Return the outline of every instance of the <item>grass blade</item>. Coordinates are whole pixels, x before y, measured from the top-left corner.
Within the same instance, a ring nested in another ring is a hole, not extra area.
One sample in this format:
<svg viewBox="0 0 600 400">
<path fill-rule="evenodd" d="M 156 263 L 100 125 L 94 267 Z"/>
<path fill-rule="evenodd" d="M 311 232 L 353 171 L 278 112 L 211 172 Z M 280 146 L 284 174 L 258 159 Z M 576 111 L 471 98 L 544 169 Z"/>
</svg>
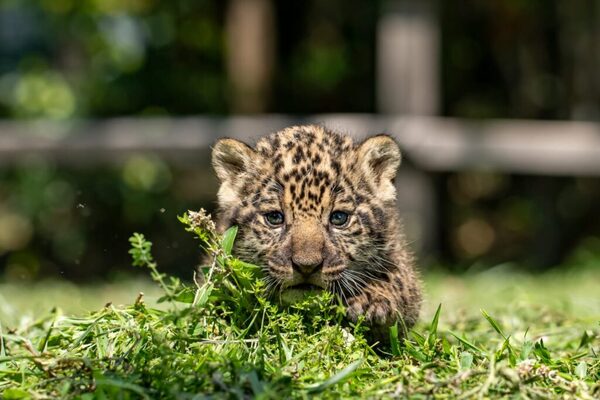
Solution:
<svg viewBox="0 0 600 400">
<path fill-rule="evenodd" d="M 350 378 L 362 363 L 364 359 L 360 359 L 355 361 L 336 374 L 331 377 L 323 382 L 314 386 L 309 387 L 308 390 L 309 393 L 318 393 L 323 391 L 330 387 L 335 385 Z"/>
<path fill-rule="evenodd" d="M 396 356 L 400 355 L 399 335 L 398 334 L 398 325 L 397 323 L 390 327 L 389 331 L 390 339 L 390 343 L 392 355 Z"/>
<path fill-rule="evenodd" d="M 437 308 L 436 313 L 435 311 L 434 317 L 430 325 L 430 329 L 429 329 L 431 334 L 437 334 L 439 319 L 441 311 L 442 304 L 440 303 Z"/>
<path fill-rule="evenodd" d="M 458 336 L 457 334 L 451 331 L 448 331 L 451 335 L 455 337 L 456 339 L 467 347 L 473 350 L 479 354 L 483 354 L 486 352 L 485 351 L 473 343 L 467 340 L 466 338 Z"/>
<path fill-rule="evenodd" d="M 1 321 L 0 323 L 0 358 L 5 358 L 6 356 L 6 354 L 4 342 L 4 338 Z"/>
<path fill-rule="evenodd" d="M 438 306 L 433 318 L 433 319 L 430 324 L 428 337 L 427 340 L 429 346 L 433 348 L 435 344 L 437 337 L 437 333 L 439 321 L 439 318 L 441 310 L 441 302 Z"/>
<path fill-rule="evenodd" d="M 508 339 L 506 335 L 504 333 L 497 321 L 490 316 L 485 310 L 481 309 L 481 312 L 484 317 L 498 334 L 499 334 L 506 340 Z"/>
<path fill-rule="evenodd" d="M 236 226 L 232 226 L 224 233 L 221 244 L 222 248 L 226 255 L 231 255 L 236 235 L 237 235 L 238 227 Z"/>
</svg>

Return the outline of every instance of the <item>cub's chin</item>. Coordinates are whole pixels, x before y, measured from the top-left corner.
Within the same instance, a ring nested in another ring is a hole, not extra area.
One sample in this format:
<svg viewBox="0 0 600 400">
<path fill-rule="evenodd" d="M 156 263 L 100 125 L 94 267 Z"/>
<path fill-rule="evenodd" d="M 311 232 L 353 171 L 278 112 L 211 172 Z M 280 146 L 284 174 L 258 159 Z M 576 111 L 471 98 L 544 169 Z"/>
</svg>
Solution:
<svg viewBox="0 0 600 400">
<path fill-rule="evenodd" d="M 286 288 L 281 292 L 280 296 L 280 300 L 282 304 L 287 305 L 291 305 L 298 302 L 303 300 L 310 296 L 319 295 L 324 289 L 318 286 L 309 284 L 300 284 Z"/>
</svg>

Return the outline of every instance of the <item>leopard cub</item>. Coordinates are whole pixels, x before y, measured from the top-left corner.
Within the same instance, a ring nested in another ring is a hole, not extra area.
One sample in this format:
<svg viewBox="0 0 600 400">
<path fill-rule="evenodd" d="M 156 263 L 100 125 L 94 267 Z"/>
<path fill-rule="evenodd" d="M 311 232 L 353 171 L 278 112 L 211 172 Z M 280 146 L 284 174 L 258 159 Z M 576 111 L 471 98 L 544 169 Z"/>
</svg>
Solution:
<svg viewBox="0 0 600 400">
<path fill-rule="evenodd" d="M 233 139 L 220 139 L 212 150 L 212 162 L 221 184 L 218 194 L 219 208 L 217 223 L 220 231 L 237 224 L 239 229 L 233 252 L 238 257 L 264 267 L 266 281 L 271 289 L 283 297 L 311 290 L 327 290 L 338 294 L 346 306 L 348 319 L 355 322 L 362 314 L 374 332 L 383 332 L 381 339 L 385 341 L 387 327 L 399 321 L 407 328 L 413 326 L 418 317 L 421 301 L 420 281 L 414 267 L 414 261 L 406 243 L 396 205 L 396 192 L 393 181 L 401 161 L 401 153 L 395 141 L 387 135 L 376 135 L 356 144 L 349 136 L 335 133 L 317 125 L 290 127 L 260 139 L 254 147 Z"/>
</svg>

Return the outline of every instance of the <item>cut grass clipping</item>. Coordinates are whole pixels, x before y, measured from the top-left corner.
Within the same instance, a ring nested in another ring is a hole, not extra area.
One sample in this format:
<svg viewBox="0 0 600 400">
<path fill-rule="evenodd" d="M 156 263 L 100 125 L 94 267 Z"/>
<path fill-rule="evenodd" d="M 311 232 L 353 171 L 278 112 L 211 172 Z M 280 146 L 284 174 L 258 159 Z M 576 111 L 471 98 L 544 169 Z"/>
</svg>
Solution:
<svg viewBox="0 0 600 400">
<path fill-rule="evenodd" d="M 594 346 L 598 344 L 597 320 L 594 326 L 574 322 L 573 318 L 547 309 L 507 309 L 504 317 L 494 318 L 483 310 L 481 318 L 460 318 L 445 331 L 438 331 L 441 314 L 439 306 L 430 323 L 422 323 L 404 339 L 399 339 L 397 326 L 390 330 L 390 354 L 377 354 L 364 339 L 366 326 L 342 324 L 344 309 L 329 293 L 311 296 L 286 308 L 268 299 L 260 268 L 231 257 L 236 227 L 219 236 L 210 218 L 202 212 L 190 212 L 180 219 L 214 258 L 213 264 L 202 267 L 195 286 L 186 286 L 177 279 L 160 273 L 151 253 L 151 243 L 138 233 L 130 239 L 134 266 L 147 268 L 164 293 L 161 301 L 167 305 L 159 309 L 148 307 L 140 294 L 132 306 L 120 308 L 109 305 L 84 317 L 63 316 L 56 310 L 43 318 L 16 328 L 0 326 L 0 397 L 4 399 L 80 398 L 85 399 L 216 398 L 304 398 L 316 395 L 324 397 L 416 397 L 457 398 L 519 396 L 525 398 L 600 398 L 600 360 Z M 509 322 L 520 329 L 513 337 L 503 327 Z M 535 335 L 529 332 L 527 323 L 535 325 Z"/>
</svg>

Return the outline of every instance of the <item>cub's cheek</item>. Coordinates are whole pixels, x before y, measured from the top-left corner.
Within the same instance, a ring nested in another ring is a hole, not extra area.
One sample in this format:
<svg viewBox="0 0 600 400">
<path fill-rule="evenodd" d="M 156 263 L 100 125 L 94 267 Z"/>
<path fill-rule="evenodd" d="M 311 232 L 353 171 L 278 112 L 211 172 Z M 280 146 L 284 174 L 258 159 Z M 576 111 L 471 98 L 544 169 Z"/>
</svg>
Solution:
<svg viewBox="0 0 600 400">
<path fill-rule="evenodd" d="M 343 272 L 346 268 L 344 264 L 340 263 L 335 265 L 324 268 L 321 272 L 320 277 L 323 282 L 327 284 L 341 279 Z"/>
<path fill-rule="evenodd" d="M 268 262 L 268 273 L 272 276 L 281 281 L 287 281 L 292 279 L 294 272 L 291 266 L 282 265 L 274 262 Z"/>
</svg>

